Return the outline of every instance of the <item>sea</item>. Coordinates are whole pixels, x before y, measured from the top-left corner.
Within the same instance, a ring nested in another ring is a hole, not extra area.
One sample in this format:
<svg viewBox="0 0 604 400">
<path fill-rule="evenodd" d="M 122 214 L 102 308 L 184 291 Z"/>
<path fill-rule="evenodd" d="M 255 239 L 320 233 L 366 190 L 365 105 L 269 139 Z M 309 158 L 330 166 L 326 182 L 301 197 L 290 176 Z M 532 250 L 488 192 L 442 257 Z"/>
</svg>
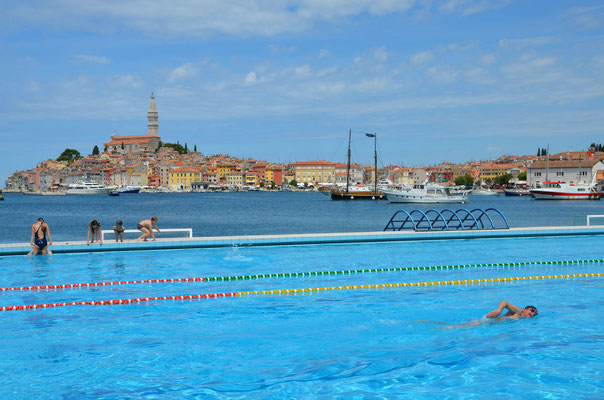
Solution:
<svg viewBox="0 0 604 400">
<path fill-rule="evenodd" d="M 28 243 L 31 235 L 31 226 L 41 216 L 49 225 L 53 241 L 65 241 L 86 240 L 88 223 L 93 219 L 99 220 L 103 229 L 111 229 L 117 220 L 122 220 L 126 229 L 136 229 L 137 222 L 157 216 L 159 228 L 192 228 L 195 237 L 249 235 L 352 232 L 369 232 L 382 231 L 394 213 L 399 210 L 451 210 L 498 209 L 505 217 L 510 227 L 550 226 L 568 226 L 581 223 L 586 215 L 604 215 L 604 201 L 545 201 L 524 197 L 488 196 L 471 195 L 467 204 L 391 204 L 384 200 L 374 201 L 333 201 L 327 196 L 318 192 L 283 192 L 259 191 L 255 192 L 156 193 L 123 194 L 119 196 L 97 195 L 29 196 L 18 193 L 4 193 L 4 201 L 0 201 L 0 243 Z M 595 221 L 604 225 L 604 218 Z"/>
</svg>

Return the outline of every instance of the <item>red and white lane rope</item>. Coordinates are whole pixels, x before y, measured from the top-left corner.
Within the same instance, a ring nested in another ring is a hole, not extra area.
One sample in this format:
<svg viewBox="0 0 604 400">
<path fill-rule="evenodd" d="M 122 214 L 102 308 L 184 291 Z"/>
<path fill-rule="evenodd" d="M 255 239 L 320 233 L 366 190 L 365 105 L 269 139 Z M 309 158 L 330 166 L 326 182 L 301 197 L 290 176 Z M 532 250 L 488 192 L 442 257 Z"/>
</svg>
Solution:
<svg viewBox="0 0 604 400">
<path fill-rule="evenodd" d="M 7 311 L 28 310 L 79 305 L 112 305 L 144 303 L 163 300 L 192 300 L 231 297 L 239 297 L 249 295 L 301 294 L 315 292 L 339 290 L 351 290 L 385 288 L 400 287 L 417 287 L 463 285 L 471 284 L 498 283 L 505 283 L 532 280 L 560 279 L 577 278 L 604 277 L 604 273 L 586 273 L 582 274 L 570 274 L 516 277 L 498 278 L 490 278 L 423 282 L 415 282 L 380 284 L 371 284 L 340 286 L 307 288 L 293 289 L 282 289 L 264 290 L 241 292 L 231 292 L 210 294 L 146 297 L 140 298 L 108 300 L 66 302 L 11 306 L 0 307 L 0 311 Z"/>
</svg>

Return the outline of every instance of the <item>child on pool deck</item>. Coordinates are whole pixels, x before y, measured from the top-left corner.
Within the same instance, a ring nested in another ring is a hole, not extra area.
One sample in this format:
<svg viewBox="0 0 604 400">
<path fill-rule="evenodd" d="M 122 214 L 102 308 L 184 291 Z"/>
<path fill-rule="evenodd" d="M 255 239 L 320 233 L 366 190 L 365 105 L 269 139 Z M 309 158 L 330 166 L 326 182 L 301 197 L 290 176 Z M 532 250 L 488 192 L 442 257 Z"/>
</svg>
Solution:
<svg viewBox="0 0 604 400">
<path fill-rule="evenodd" d="M 115 235 L 116 242 L 120 241 L 123 242 L 123 234 L 125 230 L 122 220 L 119 220 L 115 223 L 117 224 L 113 226 L 113 230 Z"/>
</svg>

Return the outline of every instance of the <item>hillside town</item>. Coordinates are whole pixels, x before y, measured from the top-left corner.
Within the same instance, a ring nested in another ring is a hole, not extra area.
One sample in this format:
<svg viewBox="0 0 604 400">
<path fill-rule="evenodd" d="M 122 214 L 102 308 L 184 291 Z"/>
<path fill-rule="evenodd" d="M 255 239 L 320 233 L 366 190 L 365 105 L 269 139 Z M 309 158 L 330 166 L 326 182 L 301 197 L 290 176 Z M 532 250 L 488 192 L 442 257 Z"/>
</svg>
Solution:
<svg viewBox="0 0 604 400">
<path fill-rule="evenodd" d="M 5 192 L 42 192 L 60 190 L 74 184 L 87 181 L 111 187 L 141 186 L 149 191 L 178 192 L 269 189 L 280 190 L 287 188 L 313 189 L 323 185 L 345 185 L 347 181 L 357 184 L 375 182 L 376 171 L 373 165 L 347 164 L 322 160 L 300 161 L 285 164 L 249 158 L 244 159 L 222 154 L 208 156 L 179 144 L 163 143 L 159 135 L 159 118 L 153 93 L 147 114 L 148 126 L 147 135 L 112 136 L 104 144 L 103 152 L 95 151 L 90 155 L 79 158 L 79 152 L 71 149 L 65 151 L 74 157 L 61 157 L 57 160 L 41 161 L 35 168 L 13 172 L 5 183 Z M 398 185 L 410 185 L 427 181 L 451 185 L 462 182 L 466 185 L 473 185 L 515 182 L 522 180 L 527 186 L 538 187 L 547 180 L 554 180 L 571 184 L 604 180 L 604 153 L 599 145 L 583 151 L 572 151 L 550 154 L 544 149 L 539 149 L 539 155 L 508 155 L 487 161 L 470 161 L 459 164 L 444 162 L 438 165 L 411 167 L 393 165 L 378 167 L 376 180 Z"/>
</svg>

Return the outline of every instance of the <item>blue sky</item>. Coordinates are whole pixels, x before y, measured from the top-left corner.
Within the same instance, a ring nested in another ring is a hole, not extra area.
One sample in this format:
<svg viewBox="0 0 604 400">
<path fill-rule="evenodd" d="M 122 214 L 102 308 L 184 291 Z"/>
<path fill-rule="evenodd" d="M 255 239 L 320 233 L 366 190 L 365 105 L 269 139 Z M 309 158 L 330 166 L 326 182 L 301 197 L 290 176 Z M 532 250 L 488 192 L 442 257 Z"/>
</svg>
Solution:
<svg viewBox="0 0 604 400">
<path fill-rule="evenodd" d="M 552 152 L 585 149 L 590 142 L 604 142 L 604 4 L 600 1 L 486 0 L 295 0 L 147 1 L 51 0 L 43 2 L 4 0 L 0 26 L 0 140 L 0 181 L 4 181 L 12 171 L 34 167 L 38 161 L 56 157 L 68 146 L 88 155 L 95 144 L 101 147 L 111 134 L 146 134 L 146 114 L 151 92 L 155 92 L 163 141 L 186 143 L 207 155 L 221 153 L 280 162 L 322 159 L 344 162 L 348 129 L 353 129 L 353 156 L 357 162 L 372 162 L 372 142 L 362 132 L 377 132 L 381 164 L 418 165 L 494 158 L 502 154 L 536 154 L 537 148 L 549 145 Z"/>
</svg>

